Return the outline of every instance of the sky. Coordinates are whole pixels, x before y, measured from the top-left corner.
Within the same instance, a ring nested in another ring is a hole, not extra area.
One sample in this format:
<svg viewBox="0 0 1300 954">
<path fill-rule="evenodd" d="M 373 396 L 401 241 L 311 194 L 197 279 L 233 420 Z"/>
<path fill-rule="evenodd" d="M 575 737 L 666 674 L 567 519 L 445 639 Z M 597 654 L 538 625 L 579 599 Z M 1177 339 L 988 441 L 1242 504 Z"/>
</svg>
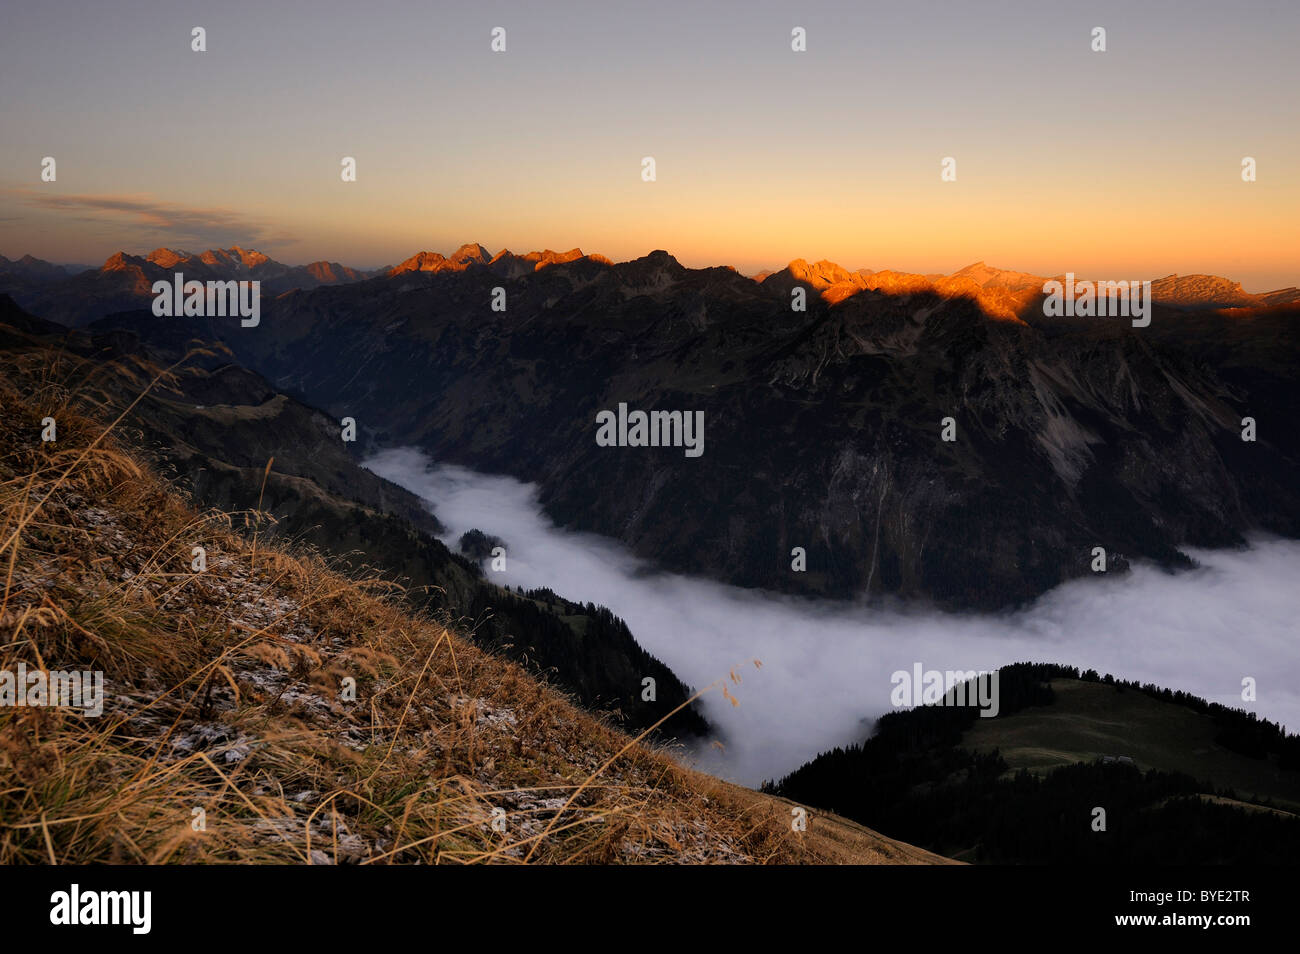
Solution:
<svg viewBox="0 0 1300 954">
<path fill-rule="evenodd" d="M 948 273 L 975 261 L 1052 276 L 1066 271 L 1116 279 L 1199 273 L 1226 274 L 1254 292 L 1300 283 L 1300 57 L 1300 5 L 1290 0 L 1206 2 L 767 2 L 341 2 L 47 2 L 6 6 L 0 46 L 0 255 L 94 264 L 119 251 L 250 246 L 292 265 L 322 259 L 368 268 L 477 241 L 492 251 L 580 248 L 622 261 L 665 248 L 688 266 L 727 264 L 749 273 L 803 258 L 866 268 Z M 1257 162 L 1257 181 L 1242 182 L 1240 164 L 1247 155 Z M 344 156 L 357 159 L 357 182 L 339 177 Z M 506 52 L 491 51 L 491 30 L 506 28 Z M 943 158 L 955 158 L 957 181 L 941 181 Z M 56 158 L 56 181 L 40 180 L 45 156 Z M 793 28 L 806 29 L 807 51 L 791 50 Z M 206 29 L 206 52 L 190 49 L 195 26 Z M 656 181 L 642 181 L 642 158 L 655 157 Z M 1097 26 L 1106 28 L 1106 53 L 1090 49 Z"/>
<path fill-rule="evenodd" d="M 498 536 L 506 546 L 505 571 L 487 570 L 491 581 L 528 589 L 546 586 L 567 599 L 604 605 L 625 621 L 638 642 L 702 695 L 703 714 L 722 733 L 724 749 L 707 744 L 689 756 L 700 769 L 751 786 L 782 777 L 822 751 L 864 740 L 877 717 L 890 710 L 895 671 L 988 671 L 1022 661 L 1059 663 L 1188 692 L 1226 706 L 1252 711 L 1295 732 L 1300 720 L 1300 660 L 1295 651 L 1295 621 L 1300 612 L 1300 590 L 1294 584 L 1300 564 L 1300 541 L 1258 539 L 1249 550 L 1190 551 L 1200 568 L 1174 574 L 1140 563 L 1128 575 L 1074 580 L 1050 591 L 1021 611 L 983 614 L 941 612 L 918 602 L 883 610 L 843 602 L 798 598 L 655 571 L 612 539 L 555 528 L 538 505 L 536 485 L 447 465 L 436 466 L 416 449 L 392 447 L 366 460 L 366 467 L 424 497 L 448 529 L 443 538 L 450 546 L 470 528 Z M 1256 701 L 1242 701 L 1242 679 L 1255 679 Z M 732 706 L 720 693 L 724 681 L 738 704 Z"/>
</svg>

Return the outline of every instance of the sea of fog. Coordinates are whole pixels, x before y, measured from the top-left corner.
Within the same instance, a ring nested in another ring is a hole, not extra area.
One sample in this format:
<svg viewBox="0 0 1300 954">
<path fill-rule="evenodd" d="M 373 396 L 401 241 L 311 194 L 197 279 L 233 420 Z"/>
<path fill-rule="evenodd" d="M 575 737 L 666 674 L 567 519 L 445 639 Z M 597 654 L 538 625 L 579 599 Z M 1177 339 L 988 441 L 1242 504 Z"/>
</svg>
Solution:
<svg viewBox="0 0 1300 954">
<path fill-rule="evenodd" d="M 402 448 L 380 452 L 364 462 L 367 468 L 423 497 L 448 529 L 448 545 L 474 527 L 501 538 L 507 546 L 507 569 L 488 576 L 509 586 L 548 587 L 569 600 L 605 605 L 626 621 L 637 641 L 695 689 L 717 684 L 702 699 L 704 714 L 721 732 L 726 750 L 709 745 L 685 754 L 700 769 L 748 785 L 780 777 L 823 750 L 865 738 L 875 718 L 890 708 L 891 674 L 921 663 L 926 670 L 990 670 L 1015 661 L 1058 662 L 1187 691 L 1226 705 L 1244 707 L 1296 730 L 1300 725 L 1300 653 L 1295 646 L 1300 609 L 1300 541 L 1259 540 L 1244 551 L 1189 551 L 1202 567 L 1175 575 L 1140 564 L 1128 575 L 1081 580 L 1058 586 L 1024 610 L 1002 614 L 952 614 L 919 605 L 901 609 L 875 609 L 848 602 L 802 599 L 656 571 L 614 540 L 557 528 L 540 510 L 535 485 L 432 462 L 418 450 Z M 1257 681 L 1257 703 L 1241 702 L 1241 680 L 1249 675 Z M 723 697 L 719 687 L 724 678 L 738 705 Z"/>
</svg>

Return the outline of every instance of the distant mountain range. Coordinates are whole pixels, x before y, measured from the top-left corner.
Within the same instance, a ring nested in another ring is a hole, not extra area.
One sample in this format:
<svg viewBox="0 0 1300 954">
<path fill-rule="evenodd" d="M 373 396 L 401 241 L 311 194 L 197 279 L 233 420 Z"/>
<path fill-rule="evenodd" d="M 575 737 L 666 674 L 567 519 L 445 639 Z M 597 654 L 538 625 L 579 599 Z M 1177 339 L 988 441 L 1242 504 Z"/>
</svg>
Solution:
<svg viewBox="0 0 1300 954">
<path fill-rule="evenodd" d="M 395 266 L 366 270 L 323 260 L 300 266 L 284 265 L 255 250 L 234 247 L 193 253 L 159 247 L 145 256 L 116 252 L 101 267 L 57 265 L 26 255 L 14 261 L 0 255 L 0 292 L 8 293 L 24 308 L 49 319 L 78 326 L 113 312 L 129 310 L 152 298 L 151 287 L 156 280 L 169 281 L 178 270 L 194 280 L 259 280 L 265 296 L 376 279 L 394 279 L 413 273 L 459 272 L 477 266 L 511 280 L 550 266 L 583 260 L 605 266 L 615 265 L 608 257 L 572 249 L 566 252 L 547 250 L 517 254 L 505 249 L 493 255 L 480 243 L 468 243 L 448 255 L 422 250 Z M 798 258 L 779 271 L 760 271 L 752 280 L 787 292 L 797 284 L 815 290 L 827 301 L 834 303 L 865 290 L 894 294 L 936 293 L 945 297 L 965 296 L 976 300 L 989 316 L 1013 320 L 1035 305 L 1048 277 L 1001 269 L 978 262 L 948 275 L 862 269 L 851 271 L 825 259 L 811 264 Z M 1249 293 L 1231 279 L 1206 275 L 1169 275 L 1151 282 L 1155 301 L 1180 308 L 1258 308 L 1300 302 L 1300 288 L 1288 287 L 1261 294 Z"/>
<path fill-rule="evenodd" d="M 264 295 L 275 295 L 287 291 L 354 282 L 386 273 L 387 269 L 359 270 L 333 262 L 319 261 L 303 266 L 286 266 L 259 252 L 234 246 L 228 249 L 213 249 L 197 254 L 160 247 L 142 257 L 118 251 L 100 267 L 68 272 L 73 266 L 59 266 L 28 256 L 13 262 L 0 256 L 0 290 L 10 294 L 16 301 L 50 320 L 78 326 L 110 312 L 136 308 L 151 300 L 154 281 L 170 281 L 176 271 L 195 281 L 259 280 Z"/>
<path fill-rule="evenodd" d="M 11 260 L 0 254 L 0 280 L 15 282 L 36 282 L 60 280 L 87 270 L 93 270 L 96 266 L 68 265 L 56 265 L 28 254 L 16 260 Z"/>
<path fill-rule="evenodd" d="M 55 284 L 45 318 L 57 304 L 98 330 L 131 329 L 148 343 L 195 336 L 224 341 L 242 365 L 336 418 L 352 416 L 371 446 L 419 445 L 435 458 L 539 483 L 541 504 L 557 523 L 619 539 L 658 566 L 744 585 L 808 595 L 924 598 L 950 608 L 995 608 L 1025 602 L 1070 578 L 1093 575 L 1094 547 L 1107 551 L 1107 572 L 1121 572 L 1137 557 L 1171 567 L 1191 565 L 1184 548 L 1238 546 L 1254 531 L 1300 538 L 1300 304 L 1257 295 L 1244 307 L 1236 285 L 1192 277 L 1159 282 L 1177 304 L 1157 298 L 1150 327 L 1133 328 L 1127 320 L 1046 318 L 1039 278 L 974 264 L 950 277 L 849 272 L 831 263 L 795 263 L 758 281 L 726 267 L 687 269 L 664 250 L 621 264 L 577 251 L 493 255 L 467 244 L 449 256 L 426 252 L 371 278 L 263 295 L 262 321 L 254 330 L 224 318 L 157 319 L 129 283 L 110 287 L 104 271 Z M 679 448 L 607 448 L 596 443 L 596 415 L 625 403 L 630 408 L 702 412 L 706 421 L 703 457 L 686 458 Z M 67 292 L 105 287 L 126 288 L 119 299 Z M 808 289 L 806 312 L 792 311 L 790 288 Z M 806 550 L 806 571 L 792 570 L 792 549 Z M 1257 440 L 1242 441 L 1243 419 L 1254 418 Z M 492 309 L 495 288 L 505 288 L 505 312 Z M 940 438 L 951 417 L 954 440 Z"/>
<path fill-rule="evenodd" d="M 989 315 L 1004 318 L 1018 318 L 1027 309 L 1034 306 L 1049 278 L 1064 279 L 1064 274 L 1048 277 L 1001 269 L 978 262 L 947 275 L 861 269 L 852 272 L 825 260 L 811 264 L 798 258 L 780 272 L 762 273 L 755 278 L 788 288 L 798 284 L 810 285 L 832 302 L 840 301 L 861 290 L 871 290 L 894 294 L 937 293 L 945 297 L 966 296 L 976 300 Z M 1290 287 L 1258 295 L 1245 292 L 1240 283 L 1216 276 L 1200 275 L 1170 275 L 1152 281 L 1152 296 L 1157 303 L 1186 308 L 1266 307 L 1300 301 L 1300 288 Z M 1111 276 L 1119 281 L 1125 276 Z"/>
</svg>

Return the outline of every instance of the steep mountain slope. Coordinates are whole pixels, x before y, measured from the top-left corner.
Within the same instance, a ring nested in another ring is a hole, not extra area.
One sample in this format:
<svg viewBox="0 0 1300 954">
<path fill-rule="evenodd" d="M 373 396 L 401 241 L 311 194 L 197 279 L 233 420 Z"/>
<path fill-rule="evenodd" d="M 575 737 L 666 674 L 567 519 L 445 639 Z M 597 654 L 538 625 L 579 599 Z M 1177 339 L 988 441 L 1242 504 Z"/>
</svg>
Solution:
<svg viewBox="0 0 1300 954">
<path fill-rule="evenodd" d="M 570 693 L 588 709 L 611 712 L 618 723 L 636 732 L 651 727 L 688 699 L 690 692 L 665 665 L 644 651 L 621 621 L 601 607 L 573 603 L 553 594 L 518 594 L 491 582 L 477 563 L 452 552 L 436 537 L 443 528 L 417 497 L 361 468 L 340 438 L 339 425 L 315 410 L 271 389 L 264 380 L 215 353 L 185 360 L 178 377 L 152 391 L 136 405 L 123 431 L 149 452 L 156 466 L 200 506 L 234 513 L 241 525 L 256 529 L 263 538 L 309 544 L 332 556 L 339 565 L 370 566 L 406 584 L 406 598 L 415 606 L 437 612 L 446 621 L 466 619 L 478 644 L 524 663 Z M 27 360 L 83 358 L 85 375 L 98 379 L 94 368 L 105 363 L 169 366 L 181 361 L 189 347 L 184 335 L 146 350 L 132 334 L 78 334 L 26 315 L 0 295 L 0 355 Z M 655 732 L 685 738 L 707 734 L 708 725 L 692 706 L 667 719 Z M 123 380 L 106 397 L 122 408 L 137 396 L 137 382 Z M 643 699 L 643 678 L 655 679 L 656 699 Z"/>
<path fill-rule="evenodd" d="M 413 617 L 316 560 L 232 532 L 219 515 L 196 513 L 118 444 L 112 431 L 78 411 L 84 384 L 28 353 L 8 363 L 0 385 L 0 553 L 7 568 L 0 612 L 0 671 L 99 670 L 104 678 L 101 715 L 40 704 L 0 709 L 0 863 L 202 862 L 361 863 L 586 862 L 590 863 L 921 862 L 944 860 L 866 831 L 835 819 L 812 839 L 791 829 L 789 805 L 691 772 L 577 709 L 516 666 L 483 652 L 440 624 Z M 132 376 L 127 365 L 104 364 L 98 377 Z M 46 416 L 58 421 L 57 439 L 41 441 Z M 206 566 L 193 566 L 194 546 L 206 550 Z"/>
</svg>

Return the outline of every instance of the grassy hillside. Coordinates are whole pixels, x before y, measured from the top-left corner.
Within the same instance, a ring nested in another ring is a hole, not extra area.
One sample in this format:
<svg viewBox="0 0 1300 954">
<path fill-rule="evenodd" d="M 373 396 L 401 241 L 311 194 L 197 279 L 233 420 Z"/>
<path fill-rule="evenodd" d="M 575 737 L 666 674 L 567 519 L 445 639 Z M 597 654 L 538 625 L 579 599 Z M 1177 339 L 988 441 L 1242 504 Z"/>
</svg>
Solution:
<svg viewBox="0 0 1300 954">
<path fill-rule="evenodd" d="M 50 372 L 31 354 L 0 374 L 0 669 L 101 670 L 105 678 L 104 712 L 98 718 L 51 706 L 0 707 L 0 863 L 185 862 L 389 863 L 942 861 L 815 811 L 806 834 L 792 831 L 790 805 L 681 768 L 673 759 L 580 709 L 518 665 L 482 650 L 438 620 L 412 615 L 383 578 L 346 576 L 320 555 L 238 530 L 221 511 L 198 512 L 116 438 L 113 422 L 85 408 L 110 377 L 140 380 L 141 367 L 105 364 L 74 380 Z M 46 417 L 57 422 L 57 440 L 41 440 Z M 206 568 L 194 568 L 194 547 L 205 548 Z"/>
<path fill-rule="evenodd" d="M 1110 757 L 1130 757 L 1141 771 L 1151 769 L 1209 780 L 1218 786 L 1232 789 L 1245 799 L 1268 800 L 1287 811 L 1300 812 L 1300 771 L 1283 770 L 1275 760 L 1254 758 L 1227 748 L 1218 741 L 1221 729 L 1210 716 L 1154 699 L 1149 695 L 1120 686 L 1063 678 L 1049 680 L 1055 696 L 1051 706 L 1024 710 L 999 719 L 979 719 L 964 733 L 960 745 L 978 753 L 999 752 L 1010 773 L 1023 769 L 1041 776 L 1060 766 Z"/>
<path fill-rule="evenodd" d="M 490 581 L 477 563 L 449 550 L 437 536 L 444 527 L 417 496 L 361 467 L 355 446 L 341 442 L 338 421 L 274 389 L 260 376 L 230 363 L 228 355 L 214 351 L 192 352 L 196 342 L 180 327 L 147 347 L 133 334 L 74 332 L 27 315 L 0 295 L 0 364 L 7 366 L 56 364 L 67 379 L 90 382 L 107 408 L 123 408 L 140 394 L 139 382 L 101 373 L 100 368 L 174 364 L 189 354 L 180 370 L 139 399 L 117 433 L 145 453 L 155 470 L 201 509 L 214 508 L 230 513 L 238 526 L 257 530 L 263 539 L 290 541 L 328 552 L 343 566 L 374 570 L 403 585 L 406 601 L 447 621 L 457 621 L 477 644 L 516 660 L 571 694 L 587 709 L 607 712 L 631 732 L 657 725 L 656 735 L 684 738 L 706 736 L 710 727 L 694 706 L 684 707 L 663 723 L 664 713 L 678 708 L 692 693 L 667 666 L 644 650 L 624 623 L 602 608 L 562 600 L 530 601 Z M 655 678 L 657 695 L 653 703 L 642 698 L 642 678 Z"/>
<path fill-rule="evenodd" d="M 931 705 L 886 714 L 862 743 L 824 753 L 764 790 L 834 811 L 955 859 L 983 862 L 1044 864 L 1293 863 L 1300 854 L 1300 818 L 1292 814 L 1300 784 L 1300 738 L 1253 714 L 1150 685 L 1127 683 L 1060 665 L 1020 663 L 999 671 L 1000 715 L 986 720 L 971 706 Z M 1098 809 L 1105 810 L 1104 827 L 1096 827 Z"/>
</svg>

